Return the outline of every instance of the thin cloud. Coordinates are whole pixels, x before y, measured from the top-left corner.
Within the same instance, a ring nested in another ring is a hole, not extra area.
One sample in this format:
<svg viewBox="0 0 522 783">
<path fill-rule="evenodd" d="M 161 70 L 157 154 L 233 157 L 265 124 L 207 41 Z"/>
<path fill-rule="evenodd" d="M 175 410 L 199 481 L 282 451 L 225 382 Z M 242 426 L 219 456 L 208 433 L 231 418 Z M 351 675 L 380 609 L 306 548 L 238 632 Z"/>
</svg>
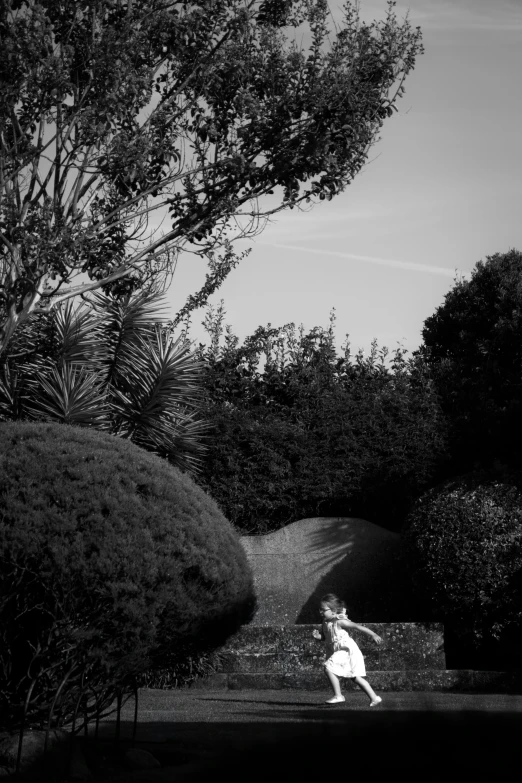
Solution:
<svg viewBox="0 0 522 783">
<path fill-rule="evenodd" d="M 449 277 L 453 279 L 460 272 L 445 267 L 433 266 L 392 259 L 320 249 L 316 249 L 288 244 L 263 242 L 258 244 L 261 245 L 291 250 L 324 256 L 323 255 L 352 260 L 360 261 L 378 265 Z"/>
<path fill-rule="evenodd" d="M 516 33 L 522 31 L 522 11 L 519 0 L 462 0 L 412 0 L 397 3 L 395 11 L 399 19 L 408 15 L 410 22 L 413 26 L 419 25 L 426 30 L 483 30 Z M 385 10 L 382 0 L 362 0 L 360 7 L 363 17 L 368 21 L 374 18 L 382 18 Z M 332 11 L 338 22 L 342 21 L 342 0 L 337 0 Z"/>
<path fill-rule="evenodd" d="M 519 32 L 522 28 L 522 13 L 520 7 L 507 0 L 497 0 L 493 3 L 489 0 L 427 0 L 427 2 L 412 2 L 409 9 L 411 20 L 425 28 L 429 27 L 433 29 L 448 30 L 455 29 L 482 30 L 506 32 Z"/>
</svg>

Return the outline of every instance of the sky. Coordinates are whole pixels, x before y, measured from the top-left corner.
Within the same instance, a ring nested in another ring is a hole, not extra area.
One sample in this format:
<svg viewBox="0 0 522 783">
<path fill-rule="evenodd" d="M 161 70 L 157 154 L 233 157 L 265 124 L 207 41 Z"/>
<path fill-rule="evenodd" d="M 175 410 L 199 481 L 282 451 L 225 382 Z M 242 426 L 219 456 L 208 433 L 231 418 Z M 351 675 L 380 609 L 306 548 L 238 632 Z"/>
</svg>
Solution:
<svg viewBox="0 0 522 783">
<path fill-rule="evenodd" d="M 209 301 L 215 306 L 224 299 L 226 322 L 242 340 L 261 325 L 281 326 L 291 322 L 309 329 L 316 326 L 328 327 L 330 310 L 335 309 L 338 348 L 348 334 L 352 349 L 368 351 L 372 340 L 393 350 L 400 344 L 411 352 L 420 345 L 423 323 L 443 301 L 456 276 L 468 276 L 477 262 L 491 255 L 522 248 L 521 196 L 522 146 L 519 133 L 522 122 L 522 0 L 411 0 L 409 4 L 396 3 L 398 18 L 408 13 L 411 24 L 422 28 L 425 51 L 406 80 L 406 92 L 397 105 L 400 110 L 384 123 L 380 140 L 370 151 L 369 162 L 342 194 L 303 213 L 295 210 L 278 213 L 260 236 L 237 245 L 238 251 L 250 246 L 252 250 Z M 206 262 L 190 254 L 182 254 L 166 298 L 172 317 L 205 280 Z M 383 16 L 386 0 L 361 0 L 361 16 L 367 21 Z M 196 342 L 205 341 L 202 310 L 193 315 L 190 336 Z M 342 0 L 329 0 L 333 18 L 340 20 Z"/>
</svg>

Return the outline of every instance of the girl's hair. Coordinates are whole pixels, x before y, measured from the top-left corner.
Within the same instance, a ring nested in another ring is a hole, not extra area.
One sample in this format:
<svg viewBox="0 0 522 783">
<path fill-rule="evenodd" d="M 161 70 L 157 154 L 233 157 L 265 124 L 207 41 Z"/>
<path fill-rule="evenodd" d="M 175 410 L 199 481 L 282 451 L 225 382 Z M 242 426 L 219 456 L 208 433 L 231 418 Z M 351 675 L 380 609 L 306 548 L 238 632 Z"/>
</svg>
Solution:
<svg viewBox="0 0 522 783">
<path fill-rule="evenodd" d="M 330 593 L 323 596 L 320 602 L 328 605 L 333 610 L 336 612 L 340 612 L 346 608 L 345 602 L 336 595 L 332 593 Z"/>
</svg>

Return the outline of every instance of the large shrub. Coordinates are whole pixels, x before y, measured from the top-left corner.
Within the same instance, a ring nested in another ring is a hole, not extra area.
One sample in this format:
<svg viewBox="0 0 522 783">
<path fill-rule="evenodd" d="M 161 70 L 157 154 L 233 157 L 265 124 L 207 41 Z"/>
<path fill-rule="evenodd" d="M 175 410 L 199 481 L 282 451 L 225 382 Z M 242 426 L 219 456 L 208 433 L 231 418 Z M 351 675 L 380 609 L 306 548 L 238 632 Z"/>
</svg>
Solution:
<svg viewBox="0 0 522 783">
<path fill-rule="evenodd" d="M 476 649 L 495 640 L 507 639 L 520 629 L 522 618 L 522 485 L 518 476 L 493 476 L 475 472 L 445 483 L 431 490 L 418 500 L 408 518 L 406 536 L 412 556 L 414 579 L 433 618 L 445 621 L 464 646 L 472 643 Z"/>
<path fill-rule="evenodd" d="M 13 726 L 22 719 L 23 703 L 27 700 L 27 722 L 35 724 L 47 718 L 53 697 L 57 696 L 52 718 L 58 724 L 68 721 L 77 709 L 90 711 L 114 698 L 114 692 L 143 672 L 175 665 L 191 654 L 217 646 L 251 616 L 254 601 L 251 575 L 242 547 L 233 529 L 214 503 L 191 479 L 158 457 L 125 440 L 97 431 L 57 424 L 15 423 L 0 424 L 0 709 L 4 723 Z"/>
</svg>

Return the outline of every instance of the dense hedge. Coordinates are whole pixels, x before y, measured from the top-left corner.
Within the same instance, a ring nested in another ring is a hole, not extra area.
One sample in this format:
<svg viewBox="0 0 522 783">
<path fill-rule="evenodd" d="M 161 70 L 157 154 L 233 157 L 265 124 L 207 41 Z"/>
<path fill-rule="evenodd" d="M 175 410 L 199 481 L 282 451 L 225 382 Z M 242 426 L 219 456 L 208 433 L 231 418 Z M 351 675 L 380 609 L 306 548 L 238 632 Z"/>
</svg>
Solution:
<svg viewBox="0 0 522 783">
<path fill-rule="evenodd" d="M 84 688 L 102 695 L 127 677 L 171 665 L 199 651 L 215 647 L 251 615 L 254 603 L 251 573 L 236 533 L 211 499 L 186 476 L 161 459 L 126 441 L 97 431 L 55 424 L 16 423 L 0 424 L 0 700 L 0 711 L 11 725 L 15 724 L 30 687 L 29 717 L 38 723 L 48 708 L 51 696 L 65 683 L 54 712 L 68 719 Z"/>
<path fill-rule="evenodd" d="M 483 473 L 473 473 L 448 482 L 431 490 L 418 500 L 408 518 L 406 536 L 413 562 L 413 578 L 425 599 L 433 618 L 448 622 L 452 632 L 466 644 L 472 642 L 476 648 L 495 640 L 514 638 L 522 626 L 522 481 L 517 475 L 494 476 Z"/>
<path fill-rule="evenodd" d="M 391 356 L 374 346 L 370 355 L 351 355 L 348 345 L 339 356 L 333 341 L 333 331 L 316 328 L 306 334 L 289 326 L 281 328 L 260 328 L 242 344 L 229 332 L 221 349 L 216 340 L 204 354 L 207 403 L 202 411 L 214 430 L 198 481 L 216 500 L 227 517 L 245 533 L 265 533 L 304 517 L 358 515 L 398 530 L 408 505 L 430 481 L 438 457 L 444 450 L 444 423 L 430 377 L 422 361 L 407 360 L 401 348 Z"/>
</svg>

